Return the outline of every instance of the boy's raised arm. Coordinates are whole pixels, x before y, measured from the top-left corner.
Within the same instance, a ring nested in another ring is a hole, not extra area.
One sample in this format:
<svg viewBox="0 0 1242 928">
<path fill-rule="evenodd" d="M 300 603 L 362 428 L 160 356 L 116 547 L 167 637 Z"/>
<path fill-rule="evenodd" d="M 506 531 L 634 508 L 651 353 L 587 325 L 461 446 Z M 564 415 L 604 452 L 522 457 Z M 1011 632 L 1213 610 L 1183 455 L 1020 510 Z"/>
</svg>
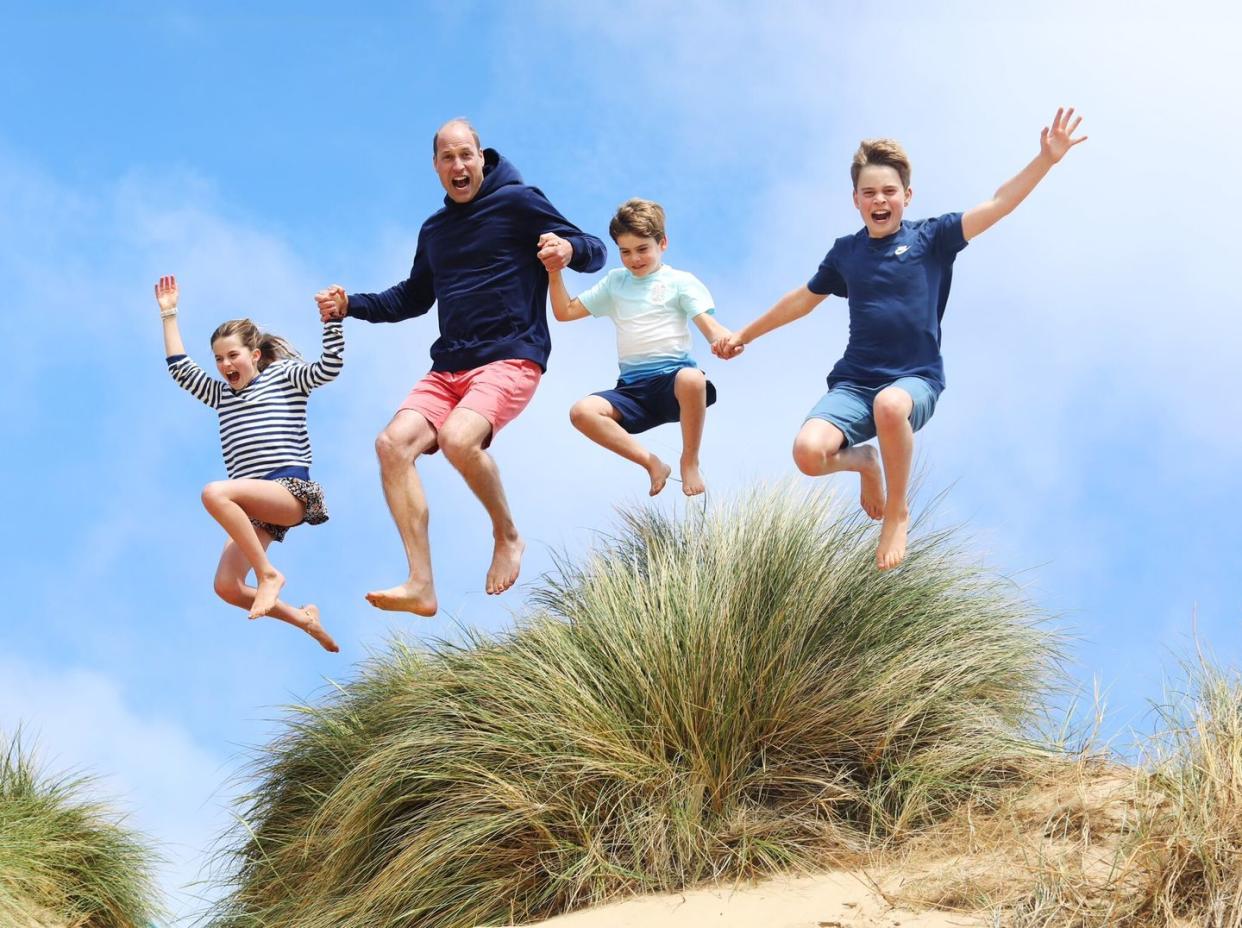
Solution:
<svg viewBox="0 0 1242 928">
<path fill-rule="evenodd" d="M 762 335 L 808 314 L 825 299 L 826 294 L 817 294 L 804 285 L 786 294 L 765 313 L 739 330 L 726 337 L 717 339 L 712 344 L 712 353 L 725 361 L 741 353 L 745 345 Z"/>
<path fill-rule="evenodd" d="M 548 271 L 549 285 L 548 292 L 552 304 L 554 317 L 559 321 L 566 322 L 586 318 L 590 313 L 582 303 L 576 298 L 571 299 L 565 286 L 561 270 Z"/>
<path fill-rule="evenodd" d="M 1040 137 L 1040 153 L 1018 174 L 999 188 L 992 199 L 977 206 L 962 215 L 962 236 L 968 241 L 985 231 L 1016 208 L 1062 157 L 1074 146 L 1086 140 L 1088 136 L 1072 137 L 1082 120 L 1081 116 L 1074 118 L 1074 108 L 1058 108 L 1051 127 L 1043 127 Z"/>
</svg>

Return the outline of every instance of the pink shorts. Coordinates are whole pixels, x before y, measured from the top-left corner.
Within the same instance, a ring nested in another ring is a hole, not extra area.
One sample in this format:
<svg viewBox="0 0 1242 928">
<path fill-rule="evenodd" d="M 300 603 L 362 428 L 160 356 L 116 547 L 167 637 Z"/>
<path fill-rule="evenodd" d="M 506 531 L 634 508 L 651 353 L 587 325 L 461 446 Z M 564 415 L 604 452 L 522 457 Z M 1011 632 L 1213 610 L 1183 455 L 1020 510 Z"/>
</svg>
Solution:
<svg viewBox="0 0 1242 928">
<path fill-rule="evenodd" d="M 437 431 L 441 429 L 452 411 L 459 406 L 482 415 L 492 425 L 492 434 L 485 443 L 485 447 L 502 427 L 514 419 L 530 402 L 543 374 L 539 365 L 529 360 L 500 360 L 473 369 L 455 372 L 431 371 L 414 386 L 401 406 L 401 410 L 413 410 L 424 416 Z"/>
</svg>

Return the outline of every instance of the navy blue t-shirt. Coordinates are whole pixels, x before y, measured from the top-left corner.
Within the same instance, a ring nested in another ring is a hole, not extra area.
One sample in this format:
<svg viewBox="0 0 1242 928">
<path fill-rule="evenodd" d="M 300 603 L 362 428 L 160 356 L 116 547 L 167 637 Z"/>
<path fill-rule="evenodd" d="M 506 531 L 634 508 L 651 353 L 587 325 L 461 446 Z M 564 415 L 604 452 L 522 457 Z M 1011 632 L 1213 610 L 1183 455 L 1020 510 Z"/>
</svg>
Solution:
<svg viewBox="0 0 1242 928">
<path fill-rule="evenodd" d="M 847 350 L 828 376 L 829 387 L 844 381 L 877 388 L 905 376 L 918 376 L 931 382 L 939 392 L 946 385 L 940 351 L 941 321 L 949 295 L 954 258 L 966 245 L 959 212 L 928 219 L 902 222 L 901 229 L 889 236 L 873 240 L 865 228 L 853 235 L 837 239 L 807 286 L 815 294 L 848 297 L 850 318 Z"/>
</svg>

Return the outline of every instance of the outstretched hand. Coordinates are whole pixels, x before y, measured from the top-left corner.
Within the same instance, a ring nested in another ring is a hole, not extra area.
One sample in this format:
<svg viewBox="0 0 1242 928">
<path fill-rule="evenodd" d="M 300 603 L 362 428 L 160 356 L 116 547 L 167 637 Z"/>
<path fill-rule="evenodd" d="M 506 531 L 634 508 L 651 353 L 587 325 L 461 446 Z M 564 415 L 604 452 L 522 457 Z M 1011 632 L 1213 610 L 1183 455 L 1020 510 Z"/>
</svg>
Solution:
<svg viewBox="0 0 1242 928">
<path fill-rule="evenodd" d="M 727 336 L 723 336 L 713 341 L 711 347 L 713 355 L 723 360 L 730 360 L 745 351 L 745 346 L 737 332 Z"/>
<path fill-rule="evenodd" d="M 321 317 L 321 321 L 325 323 L 342 319 L 346 316 L 348 308 L 348 296 L 344 288 L 335 284 L 316 293 L 315 298 Z"/>
<path fill-rule="evenodd" d="M 179 294 L 175 276 L 170 275 L 161 277 L 154 287 L 155 296 L 162 312 L 176 311 Z"/>
<path fill-rule="evenodd" d="M 1040 141 L 1041 153 L 1048 157 L 1053 164 L 1058 163 L 1071 148 L 1087 139 L 1086 135 L 1076 138 L 1072 137 L 1082 120 L 1081 116 L 1074 118 L 1074 107 L 1068 109 L 1058 108 L 1051 127 L 1044 127 L 1041 131 Z"/>
<path fill-rule="evenodd" d="M 543 233 L 539 238 L 537 256 L 548 272 L 560 271 L 568 266 L 573 257 L 573 247 L 569 242 L 553 233 Z"/>
</svg>

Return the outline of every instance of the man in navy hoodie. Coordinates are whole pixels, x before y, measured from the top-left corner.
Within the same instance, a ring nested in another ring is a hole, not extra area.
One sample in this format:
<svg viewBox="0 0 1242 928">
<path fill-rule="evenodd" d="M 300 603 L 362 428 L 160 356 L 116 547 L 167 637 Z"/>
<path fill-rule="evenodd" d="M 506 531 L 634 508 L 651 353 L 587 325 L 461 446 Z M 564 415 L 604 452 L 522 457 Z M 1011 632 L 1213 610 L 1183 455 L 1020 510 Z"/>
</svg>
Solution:
<svg viewBox="0 0 1242 928">
<path fill-rule="evenodd" d="M 348 293 L 337 284 L 315 294 L 324 321 L 350 316 L 372 322 L 396 322 L 427 313 L 434 303 L 438 308 L 440 336 L 431 347 L 432 370 L 416 385 L 376 442 L 385 496 L 403 542 L 409 566 L 408 579 L 397 586 L 365 596 L 377 608 L 429 616 L 437 611 L 428 540 L 428 507 L 414 462 L 440 447 L 487 510 L 493 524 L 494 550 L 486 581 L 486 592 L 498 595 L 516 582 L 524 546 L 509 509 L 495 461 L 485 450 L 496 433 L 528 405 L 546 365 L 551 346 L 546 316 L 547 271 L 567 268 L 588 273 L 603 267 L 605 246 L 567 221 L 537 188 L 524 184 L 515 167 L 492 149 L 482 149 L 477 133 L 465 119 L 455 119 L 442 126 L 433 137 L 434 167 L 446 192 L 445 206 L 423 222 L 409 278 L 381 293 Z"/>
</svg>

